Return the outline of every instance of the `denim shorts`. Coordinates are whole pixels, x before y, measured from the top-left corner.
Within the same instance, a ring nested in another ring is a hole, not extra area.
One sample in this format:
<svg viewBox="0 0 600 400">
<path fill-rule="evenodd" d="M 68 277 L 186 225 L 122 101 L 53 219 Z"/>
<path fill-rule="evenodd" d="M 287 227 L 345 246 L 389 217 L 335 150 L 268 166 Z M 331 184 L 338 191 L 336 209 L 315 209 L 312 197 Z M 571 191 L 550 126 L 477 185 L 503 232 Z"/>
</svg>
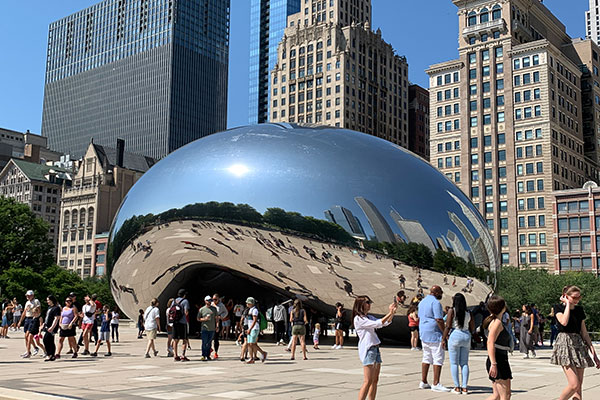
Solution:
<svg viewBox="0 0 600 400">
<path fill-rule="evenodd" d="M 379 346 L 373 346 L 368 349 L 365 357 L 363 361 L 363 365 L 366 366 L 376 364 L 376 363 L 381 364 L 382 362 Z"/>
</svg>

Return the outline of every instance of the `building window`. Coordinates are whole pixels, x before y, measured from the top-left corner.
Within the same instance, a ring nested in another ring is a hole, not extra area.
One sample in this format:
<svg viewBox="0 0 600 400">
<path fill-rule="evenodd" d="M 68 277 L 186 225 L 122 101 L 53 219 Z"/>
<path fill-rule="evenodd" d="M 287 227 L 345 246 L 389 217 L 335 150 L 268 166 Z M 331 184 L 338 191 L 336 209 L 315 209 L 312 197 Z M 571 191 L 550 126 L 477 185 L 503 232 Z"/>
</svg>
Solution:
<svg viewBox="0 0 600 400">
<path fill-rule="evenodd" d="M 495 50 L 495 57 L 498 58 L 502 57 L 503 55 L 503 48 L 501 47 L 496 47 Z"/>
<path fill-rule="evenodd" d="M 492 9 L 492 20 L 496 20 L 501 18 L 502 11 L 500 5 L 495 5 Z"/>
</svg>

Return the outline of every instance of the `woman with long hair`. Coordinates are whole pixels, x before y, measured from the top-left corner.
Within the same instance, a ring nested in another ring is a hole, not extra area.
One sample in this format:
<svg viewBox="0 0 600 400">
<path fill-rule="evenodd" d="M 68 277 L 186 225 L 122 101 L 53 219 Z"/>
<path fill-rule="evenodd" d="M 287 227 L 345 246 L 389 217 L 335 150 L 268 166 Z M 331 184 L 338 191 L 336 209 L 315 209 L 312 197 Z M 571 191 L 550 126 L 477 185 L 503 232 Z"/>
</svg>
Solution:
<svg viewBox="0 0 600 400">
<path fill-rule="evenodd" d="M 46 352 L 46 357 L 44 361 L 54 361 L 55 359 L 56 348 L 55 343 L 55 334 L 59 328 L 61 309 L 55 296 L 50 294 L 47 299 L 48 308 L 42 328 L 43 333 L 44 331 L 43 341 Z"/>
<path fill-rule="evenodd" d="M 508 352 L 512 350 L 511 342 L 512 338 L 502 322 L 502 317 L 506 309 L 506 304 L 504 299 L 499 296 L 491 296 L 487 304 L 487 308 L 490 314 L 483 322 L 483 328 L 489 330 L 487 346 L 488 357 L 486 363 L 486 368 L 488 372 L 489 378 L 493 383 L 493 394 L 489 396 L 487 400 L 509 400 L 511 396 L 511 386 L 512 374 L 508 359 Z"/>
<path fill-rule="evenodd" d="M 165 321 L 166 321 L 167 343 L 167 356 L 172 358 L 174 354 L 172 344 L 173 346 L 173 323 L 168 322 L 169 318 L 168 314 L 172 304 L 175 300 L 174 298 L 170 298 L 167 302 L 166 311 L 166 317 Z"/>
<path fill-rule="evenodd" d="M 451 372 L 455 387 L 454 392 L 468 394 L 468 387 L 469 371 L 468 360 L 471 343 L 471 334 L 474 330 L 474 322 L 467 308 L 466 299 L 462 293 L 458 293 L 453 296 L 453 305 L 448 311 L 446 322 L 446 327 L 444 332 L 443 341 L 449 338 L 448 343 L 448 349 L 451 367 Z M 460 382 L 460 372 L 462 372 L 462 386 Z"/>
<path fill-rule="evenodd" d="M 77 322 L 78 321 L 77 308 L 73 304 L 73 300 L 70 296 L 65 299 L 65 306 L 62 308 L 59 325 L 60 329 L 58 348 L 55 357 L 57 360 L 60 356 L 65 338 L 67 338 L 70 347 L 73 352 L 72 358 L 77 358 L 78 352 L 78 348 L 76 340 L 75 341 Z"/>
<path fill-rule="evenodd" d="M 370 310 L 372 302 L 368 296 L 358 296 L 355 300 L 353 308 L 353 323 L 356 333 L 359 338 L 358 348 L 360 361 L 363 363 L 364 381 L 360 389 L 358 399 L 362 400 L 366 399 L 368 394 L 369 400 L 374 400 L 376 396 L 378 380 L 382 361 L 379 348 L 380 341 L 374 330 L 390 325 L 398 306 L 395 302 L 389 305 L 389 311 L 383 318 L 377 319 L 373 316 L 367 314 Z"/>
<path fill-rule="evenodd" d="M 344 307 L 342 303 L 338 302 L 335 306 L 336 306 L 336 312 L 334 325 L 335 331 L 335 342 L 331 349 L 342 349 L 344 341 L 344 328 L 343 324 L 344 324 L 343 318 L 344 312 Z"/>
<path fill-rule="evenodd" d="M 582 307 L 578 304 L 581 299 L 581 289 L 576 286 L 565 286 L 560 299 L 560 304 L 553 306 L 557 323 L 558 333 L 551 358 L 551 363 L 562 367 L 568 383 L 560 395 L 559 400 L 566 400 L 572 397 L 582 400 L 582 386 L 585 368 L 595 366 L 600 369 L 600 361 L 591 340 L 585 324 L 586 315 Z M 589 356 L 591 351 L 593 358 Z"/>
<path fill-rule="evenodd" d="M 301 346 L 304 360 L 307 360 L 305 338 L 306 340 L 306 326 L 308 322 L 305 310 L 302 307 L 302 302 L 298 299 L 294 300 L 292 312 L 290 315 L 290 322 L 292 326 L 292 335 L 291 360 L 295 360 L 295 351 L 298 338 L 299 339 Z"/>
<path fill-rule="evenodd" d="M 408 325 L 411 335 L 411 340 L 410 338 L 411 346 L 411 351 L 418 351 L 419 329 L 418 306 L 412 303 L 407 310 Z"/>
<path fill-rule="evenodd" d="M 520 324 L 521 325 L 519 349 L 521 353 L 524 353 L 523 358 L 528 359 L 530 354 L 535 358 L 536 356 L 534 345 L 534 337 L 533 333 L 534 325 L 534 318 L 533 311 L 530 305 L 526 304 L 522 306 L 522 312 Z"/>
</svg>

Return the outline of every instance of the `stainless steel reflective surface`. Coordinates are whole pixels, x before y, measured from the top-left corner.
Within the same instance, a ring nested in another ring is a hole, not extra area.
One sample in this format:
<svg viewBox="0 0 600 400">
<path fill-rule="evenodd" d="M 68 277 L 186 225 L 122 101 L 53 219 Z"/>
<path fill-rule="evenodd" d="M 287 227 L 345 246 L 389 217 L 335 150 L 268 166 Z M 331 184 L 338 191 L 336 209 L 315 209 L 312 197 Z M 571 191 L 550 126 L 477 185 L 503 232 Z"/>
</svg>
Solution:
<svg viewBox="0 0 600 400">
<path fill-rule="evenodd" d="M 130 190 L 113 223 L 108 251 L 111 268 L 111 287 L 120 307 L 132 318 L 154 297 L 158 297 L 162 308 L 180 287 L 186 287 L 195 300 L 217 291 L 232 299 L 252 295 L 267 304 L 277 297 L 301 297 L 313 309 L 330 315 L 337 300 L 351 307 L 354 294 L 367 294 L 375 300 L 374 312 L 383 313 L 398 289 L 398 277 L 402 272 L 407 278 L 407 293 L 410 297 L 416 289 L 411 269 L 380 254 L 363 249 L 365 241 L 400 243 L 417 242 L 434 253 L 442 248 L 479 266 L 496 270 L 497 254 L 485 223 L 468 198 L 436 169 L 408 151 L 382 139 L 349 130 L 324 127 L 301 127 L 285 124 L 264 124 L 237 128 L 202 138 L 172 153 L 148 171 Z M 490 290 L 478 281 L 475 290 L 467 294 L 469 303 L 478 303 Z M 423 271 L 424 286 L 443 283 L 440 274 Z M 463 288 L 462 279 L 455 288 L 444 288 L 447 294 Z"/>
</svg>

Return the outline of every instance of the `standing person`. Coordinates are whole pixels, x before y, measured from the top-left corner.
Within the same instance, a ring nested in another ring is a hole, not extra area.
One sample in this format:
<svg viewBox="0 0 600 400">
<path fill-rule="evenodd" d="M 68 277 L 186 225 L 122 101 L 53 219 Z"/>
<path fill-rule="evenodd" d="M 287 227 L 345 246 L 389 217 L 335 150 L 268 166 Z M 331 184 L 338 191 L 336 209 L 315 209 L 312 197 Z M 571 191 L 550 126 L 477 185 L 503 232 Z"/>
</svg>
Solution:
<svg viewBox="0 0 600 400">
<path fill-rule="evenodd" d="M 524 354 L 523 358 L 528 360 L 530 353 L 533 358 L 536 354 L 534 348 L 534 339 L 533 335 L 534 329 L 534 322 L 532 309 L 529 305 L 525 304 L 522 308 L 521 324 L 520 337 L 520 342 L 519 346 L 520 352 Z"/>
<path fill-rule="evenodd" d="M 285 329 L 286 311 L 284 305 L 280 303 L 275 305 L 273 309 L 273 318 L 274 324 L 275 338 L 277 345 L 285 345 L 284 336 L 285 338 Z"/>
<path fill-rule="evenodd" d="M 554 307 L 552 307 L 549 314 L 547 319 L 550 324 L 551 333 L 550 338 L 550 346 L 552 347 L 555 340 L 558 334 L 558 330 L 557 323 L 555 315 Z"/>
<path fill-rule="evenodd" d="M 531 303 L 531 308 L 533 316 L 533 336 L 532 334 L 533 347 L 538 346 L 538 343 L 540 335 L 540 331 L 539 327 L 540 323 L 540 317 L 539 312 L 535 304 Z"/>
<path fill-rule="evenodd" d="M 338 301 L 335 306 L 336 306 L 336 312 L 334 325 L 335 333 L 335 342 L 331 349 L 342 349 L 344 341 L 344 323 L 343 319 L 344 315 L 344 305 Z"/>
<path fill-rule="evenodd" d="M 315 326 L 313 334 L 313 348 L 317 350 L 319 350 L 319 338 L 321 331 L 321 327 L 320 323 L 316 323 Z"/>
<path fill-rule="evenodd" d="M 91 355 L 95 358 L 99 349 L 103 341 L 105 341 L 107 346 L 107 353 L 105 353 L 105 357 L 109 357 L 113 354 L 111 353 L 110 326 L 112 316 L 108 306 L 104 305 L 100 314 L 100 334 L 93 353 Z"/>
<path fill-rule="evenodd" d="M 17 330 L 23 323 L 26 352 L 20 356 L 27 359 L 32 355 L 31 350 L 32 343 L 34 348 L 33 353 L 34 357 L 38 353 L 38 349 L 33 342 L 34 341 L 33 336 L 39 332 L 34 333 L 32 328 L 36 328 L 33 326 L 34 316 L 35 313 L 39 314 L 41 310 L 41 305 L 38 299 L 36 299 L 32 290 L 27 290 L 26 295 L 27 301 L 23 312 L 17 326 Z M 39 325 L 36 326 L 39 330 Z"/>
<path fill-rule="evenodd" d="M 168 320 L 173 323 L 173 335 L 174 343 L 173 347 L 174 351 L 174 361 L 189 361 L 189 359 L 185 356 L 188 342 L 187 338 L 188 328 L 189 303 L 187 299 L 187 293 L 185 289 L 180 289 L 177 297 L 169 310 Z M 182 355 L 179 357 L 178 346 L 180 340 L 183 342 L 183 348 Z"/>
<path fill-rule="evenodd" d="M 167 357 L 172 357 L 174 356 L 173 349 L 173 322 L 169 322 L 169 311 L 175 299 L 173 298 L 169 298 L 168 302 L 167 300 L 167 305 L 165 313 L 166 313 L 166 317 L 165 322 L 166 320 L 167 343 Z"/>
<path fill-rule="evenodd" d="M 418 306 L 412 303 L 407 311 L 408 325 L 411 335 L 411 351 L 418 351 L 419 349 L 418 345 L 419 335 L 419 323 L 418 310 Z"/>
<path fill-rule="evenodd" d="M 508 358 L 508 352 L 512 351 L 511 340 L 511 336 L 502 322 L 502 317 L 506 309 L 506 304 L 504 299 L 499 296 L 491 296 L 487 304 L 490 314 L 484 321 L 483 328 L 489 330 L 487 342 L 487 347 L 488 357 L 486 363 L 486 368 L 490 379 L 493 383 L 493 394 L 488 397 L 487 400 L 509 400 L 511 396 L 511 386 L 512 374 Z"/>
<path fill-rule="evenodd" d="M 368 296 L 357 296 L 353 308 L 353 323 L 356 333 L 359 338 L 358 350 L 360 359 L 363 364 L 364 380 L 359 392 L 358 399 L 363 400 L 368 396 L 370 400 L 374 400 L 376 397 L 377 387 L 382 361 L 379 348 L 380 341 L 374 330 L 390 325 L 397 309 L 397 303 L 390 304 L 388 313 L 382 319 L 377 319 L 371 315 L 368 315 L 372 301 Z"/>
<path fill-rule="evenodd" d="M 110 325 L 112 341 L 116 343 L 120 342 L 119 341 L 119 321 L 120 317 L 117 306 L 115 306 L 112 313 L 111 318 Z"/>
<path fill-rule="evenodd" d="M 225 318 L 223 318 L 222 323 L 221 338 L 228 341 L 231 330 L 231 323 L 233 316 L 233 308 L 234 304 L 232 299 L 229 299 L 227 303 L 225 305 L 226 311 L 227 309 L 227 314 Z"/>
<path fill-rule="evenodd" d="M 399 285 L 401 289 L 405 289 L 405 285 L 406 279 L 404 275 L 402 274 L 400 274 L 399 279 Z"/>
<path fill-rule="evenodd" d="M 521 318 L 521 314 L 519 310 L 517 308 L 513 314 L 512 318 L 513 324 L 514 338 L 516 339 L 520 347 L 520 336 Z"/>
<path fill-rule="evenodd" d="M 402 307 L 406 307 L 405 302 L 407 298 L 405 292 L 402 290 L 401 290 L 397 292 L 395 302 L 401 306 Z"/>
<path fill-rule="evenodd" d="M 447 313 L 446 326 L 444 333 L 443 341 L 449 338 L 448 343 L 448 349 L 451 368 L 451 372 L 454 384 L 454 391 L 458 394 L 463 393 L 468 395 L 468 389 L 469 371 L 468 360 L 471 343 L 471 334 L 474 330 L 474 322 L 467 308 L 466 299 L 462 293 L 456 293 L 453 297 L 453 304 Z M 460 382 L 460 372 L 462 372 L 462 385 Z"/>
<path fill-rule="evenodd" d="M 292 326 L 292 335 L 291 360 L 295 360 L 295 351 L 296 347 L 297 339 L 299 339 L 301 346 L 304 360 L 307 360 L 306 351 L 306 346 L 305 342 L 306 338 L 306 326 L 308 323 L 306 313 L 304 309 L 302 308 L 302 304 L 300 300 L 296 299 L 293 304 L 293 308 L 292 312 L 290 316 L 290 322 Z"/>
<path fill-rule="evenodd" d="M 44 321 L 41 315 L 41 307 L 34 309 L 34 316 L 32 321 L 30 330 L 32 333 L 33 341 L 34 341 L 33 345 L 43 350 L 43 356 L 46 357 L 46 351 L 44 346 L 42 342 L 43 337 L 42 334 L 42 328 Z"/>
<path fill-rule="evenodd" d="M 567 380 L 567 385 L 560 395 L 559 400 L 567 400 L 572 397 L 582 400 L 582 387 L 585 368 L 595 366 L 600 369 L 600 361 L 591 340 L 585 324 L 586 315 L 584 309 L 578 304 L 581 299 L 581 290 L 576 286 L 565 286 L 559 304 L 553 306 L 557 322 L 558 333 L 551 357 L 551 363 L 562 367 Z M 589 353 L 593 355 L 592 359 Z"/>
<path fill-rule="evenodd" d="M 143 334 L 145 330 L 144 321 L 144 310 L 140 309 L 138 311 L 138 319 L 137 324 L 138 332 L 137 339 L 141 339 L 143 338 Z"/>
<path fill-rule="evenodd" d="M 85 355 L 89 355 L 89 345 L 92 331 L 94 324 L 96 308 L 95 302 L 92 301 L 90 296 L 86 295 L 84 298 L 85 303 L 82 310 L 83 316 L 82 326 L 83 334 L 82 332 L 83 338 L 84 350 L 82 354 Z"/>
<path fill-rule="evenodd" d="M 49 295 L 46 300 L 48 305 L 48 308 L 42 329 L 44 333 L 43 340 L 44 346 L 46 350 L 46 357 L 44 361 L 55 361 L 56 348 L 54 338 L 55 333 L 58 331 L 61 311 L 61 309 L 55 296 Z"/>
<path fill-rule="evenodd" d="M 13 313 L 14 307 L 13 303 L 6 299 L 2 303 L 2 323 L 0 331 L 0 338 L 8 338 L 7 333 L 8 335 L 8 330 L 10 325 L 12 325 L 12 319 L 15 316 L 11 316 Z"/>
<path fill-rule="evenodd" d="M 219 336 L 223 327 L 222 323 L 223 319 L 228 316 L 228 312 L 219 295 L 215 293 L 212 297 L 212 306 L 216 309 L 217 313 L 215 321 L 215 327 L 213 337 L 214 354 L 213 358 L 218 360 L 218 353 L 220 345 Z M 209 356 L 210 354 L 210 347 L 209 349 Z M 210 357 L 207 358 L 210 359 Z"/>
<path fill-rule="evenodd" d="M 151 301 L 151 305 L 147 307 L 144 313 L 144 327 L 146 332 L 146 336 L 148 341 L 145 354 L 145 358 L 150 358 L 150 350 L 152 350 L 155 357 L 158 355 L 158 351 L 155 346 L 155 340 L 157 336 L 157 332 L 160 325 L 160 312 L 158 306 L 159 304 L 158 299 L 154 298 Z"/>
<path fill-rule="evenodd" d="M 91 298 L 95 305 L 95 312 L 94 323 L 92 328 L 91 335 L 94 339 L 95 343 L 97 344 L 99 338 L 98 331 L 99 328 L 101 323 L 101 315 L 103 311 L 103 306 L 101 302 L 97 299 L 97 295 L 96 294 L 92 294 Z"/>
<path fill-rule="evenodd" d="M 202 352 L 201 361 L 206 361 L 210 360 L 210 356 L 212 343 L 217 327 L 217 320 L 219 317 L 219 312 L 214 305 L 214 298 L 219 296 L 206 296 L 204 300 L 206 304 L 198 311 L 197 319 L 201 324 Z M 215 360 L 218 356 L 216 350 L 215 351 Z M 217 346 L 215 341 L 215 350 Z"/>
<path fill-rule="evenodd" d="M 261 355 L 260 358 L 263 363 L 267 357 L 267 353 L 262 350 L 258 345 L 258 336 L 260 332 L 259 311 L 256 305 L 256 300 L 252 297 L 248 297 L 246 301 L 248 312 L 247 322 L 248 328 L 246 332 L 247 338 L 248 351 L 251 359 L 246 364 L 253 364 L 259 351 Z"/>
<path fill-rule="evenodd" d="M 16 332 L 18 322 L 20 321 L 23 310 L 23 306 L 19 303 L 16 297 L 15 297 L 12 302 L 13 306 L 13 318 L 12 327 Z"/>
<path fill-rule="evenodd" d="M 60 329 L 60 337 L 57 351 L 55 357 L 57 360 L 60 356 L 65 338 L 67 338 L 72 354 L 72 358 L 77 358 L 78 348 L 77 343 L 75 338 L 76 334 L 76 329 L 79 316 L 77 308 L 73 304 L 73 300 L 70 296 L 65 299 L 65 306 L 62 308 L 59 325 Z"/>
<path fill-rule="evenodd" d="M 418 310 L 420 339 L 422 343 L 423 356 L 422 361 L 422 379 L 419 385 L 421 389 L 430 389 L 436 392 L 448 392 L 451 391 L 440 383 L 440 377 L 445 355 L 442 339 L 443 333 L 445 329 L 443 318 L 443 310 L 440 301 L 443 295 L 443 291 L 439 285 L 433 285 L 430 290 L 430 294 L 419 303 Z M 432 364 L 434 369 L 433 378 L 433 385 L 428 384 L 427 377 L 429 369 Z"/>
<path fill-rule="evenodd" d="M 239 303 L 234 306 L 233 310 L 234 316 L 235 329 L 234 333 L 236 336 L 243 332 L 244 331 L 243 326 L 243 320 L 242 316 L 245 308 L 242 304 Z"/>
</svg>

